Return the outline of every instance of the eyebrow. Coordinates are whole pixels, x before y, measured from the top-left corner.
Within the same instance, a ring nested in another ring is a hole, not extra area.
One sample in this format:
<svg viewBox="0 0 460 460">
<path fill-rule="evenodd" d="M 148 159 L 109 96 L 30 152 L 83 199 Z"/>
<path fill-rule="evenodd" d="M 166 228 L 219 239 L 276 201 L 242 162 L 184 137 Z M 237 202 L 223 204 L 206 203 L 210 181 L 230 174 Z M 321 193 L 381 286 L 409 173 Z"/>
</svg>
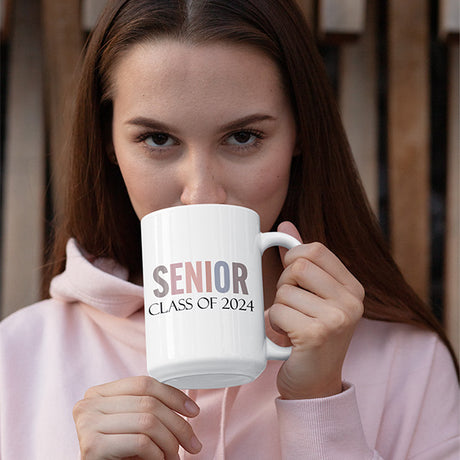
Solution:
<svg viewBox="0 0 460 460">
<path fill-rule="evenodd" d="M 270 115 L 262 114 L 253 114 L 238 119 L 224 125 L 219 128 L 220 131 L 227 131 L 236 129 L 241 128 L 253 123 L 265 121 L 276 121 L 276 118 Z M 131 125 L 139 126 L 147 128 L 154 130 L 163 131 L 169 132 L 174 131 L 173 128 L 164 123 L 151 118 L 140 116 L 134 118 L 127 121 L 126 124 Z"/>
<path fill-rule="evenodd" d="M 229 123 L 221 127 L 221 131 L 227 131 L 237 129 L 249 125 L 253 123 L 265 121 L 276 121 L 276 118 L 270 115 L 260 114 L 253 114 L 236 120 Z"/>
</svg>

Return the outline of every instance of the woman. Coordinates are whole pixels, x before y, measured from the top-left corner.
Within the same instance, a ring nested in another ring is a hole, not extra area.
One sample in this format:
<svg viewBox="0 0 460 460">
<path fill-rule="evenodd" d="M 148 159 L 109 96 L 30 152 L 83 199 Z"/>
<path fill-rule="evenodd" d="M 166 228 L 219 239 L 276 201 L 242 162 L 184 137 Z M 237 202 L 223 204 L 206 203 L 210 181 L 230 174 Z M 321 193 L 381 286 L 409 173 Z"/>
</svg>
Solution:
<svg viewBox="0 0 460 460">
<path fill-rule="evenodd" d="M 69 153 L 70 158 L 66 220 L 57 230 L 51 266 L 51 298 L 19 312 L 1 324 L 1 458 L 166 458 L 291 459 L 454 458 L 460 445 L 457 412 L 459 394 L 453 354 L 441 328 L 405 282 L 390 257 L 362 190 L 318 54 L 298 9 L 289 0 L 181 1 L 130 0 L 109 2 L 88 44 L 78 90 Z M 272 362 L 254 383 L 227 389 L 182 392 L 145 376 L 139 219 L 155 209 L 195 203 L 226 203 L 247 206 L 260 213 L 262 230 L 280 229 L 305 243 L 285 253 L 269 252 L 264 260 L 264 288 L 267 334 L 279 343 L 293 345 L 292 356 L 283 364 Z"/>
</svg>

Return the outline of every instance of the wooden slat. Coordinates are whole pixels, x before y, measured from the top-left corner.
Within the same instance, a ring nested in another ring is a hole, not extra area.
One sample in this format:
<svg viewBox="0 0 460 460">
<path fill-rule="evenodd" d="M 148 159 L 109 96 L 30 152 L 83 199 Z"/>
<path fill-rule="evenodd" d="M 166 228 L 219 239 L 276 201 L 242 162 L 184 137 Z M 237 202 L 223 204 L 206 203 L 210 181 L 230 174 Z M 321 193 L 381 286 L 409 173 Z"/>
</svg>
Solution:
<svg viewBox="0 0 460 460">
<path fill-rule="evenodd" d="M 0 41 L 6 41 L 10 33 L 11 14 L 13 2 L 13 0 L 0 0 Z"/>
<path fill-rule="evenodd" d="M 5 27 L 4 25 L 7 14 L 6 13 L 7 4 L 7 0 L 0 0 L 0 31 L 2 34 Z"/>
<path fill-rule="evenodd" d="M 343 44 L 340 49 L 340 64 L 339 95 L 340 105 L 344 124 L 357 165 L 366 191 L 375 213 L 378 209 L 378 117 L 377 84 L 376 37 L 376 0 L 369 0 L 367 18 L 364 33 L 358 40 Z"/>
<path fill-rule="evenodd" d="M 335 36 L 345 36 L 349 35 L 354 36 L 363 33 L 365 27 L 366 5 L 366 0 L 319 0 L 318 7 L 318 30 L 320 36 L 326 36 L 330 35 Z"/>
<path fill-rule="evenodd" d="M 45 93 L 47 104 L 47 121 L 49 137 L 54 210 L 57 216 L 62 216 L 63 210 L 61 177 L 63 169 L 63 147 L 66 142 L 64 135 L 64 122 L 68 120 L 68 104 L 76 66 L 78 62 L 83 42 L 83 35 L 81 30 L 80 13 L 80 0 L 57 1 L 53 0 L 42 0 L 42 18 L 44 30 Z"/>
<path fill-rule="evenodd" d="M 15 0 L 13 7 L 12 25 L 10 47 L 9 88 L 7 100 L 7 118 L 5 152 L 3 228 L 2 249 L 2 271 L 1 313 L 3 318 L 18 308 L 39 300 L 40 284 L 40 267 L 43 262 L 44 192 L 44 147 L 41 57 L 39 19 L 39 3 L 34 0 Z"/>
<path fill-rule="evenodd" d="M 456 37 L 458 39 L 460 31 L 460 0 L 439 0 L 439 31 L 440 37 L 444 39 L 452 37 Z"/>
<path fill-rule="evenodd" d="M 460 359 L 460 145 L 459 141 L 460 137 L 459 127 L 460 121 L 459 108 L 460 104 L 459 83 L 460 79 L 459 64 L 459 43 L 450 45 L 449 53 L 449 77 L 448 100 L 448 141 L 447 164 L 447 205 L 445 267 L 445 324 L 447 332 Z"/>
<path fill-rule="evenodd" d="M 428 0 L 388 0 L 388 28 L 388 146 L 391 242 L 395 258 L 410 284 L 423 299 L 428 300 L 429 290 L 429 266 L 430 262 L 429 247 L 429 31 Z"/>
<path fill-rule="evenodd" d="M 94 27 L 99 16 L 107 0 L 83 0 L 81 6 L 81 12 L 82 28 L 87 32 L 91 31 Z"/>
</svg>

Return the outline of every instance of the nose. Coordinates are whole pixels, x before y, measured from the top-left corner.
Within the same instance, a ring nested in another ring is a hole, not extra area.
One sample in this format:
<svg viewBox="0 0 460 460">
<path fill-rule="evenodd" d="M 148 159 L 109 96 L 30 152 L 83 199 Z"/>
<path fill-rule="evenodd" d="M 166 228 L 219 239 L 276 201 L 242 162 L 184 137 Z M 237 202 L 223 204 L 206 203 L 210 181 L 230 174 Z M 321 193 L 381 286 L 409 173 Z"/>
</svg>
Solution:
<svg viewBox="0 0 460 460">
<path fill-rule="evenodd" d="M 181 197 L 181 203 L 185 205 L 192 204 L 202 204 L 211 203 L 222 204 L 226 202 L 227 194 L 225 189 L 219 178 L 225 176 L 225 171 L 221 171 L 215 159 L 212 154 L 198 153 L 200 154 L 191 153 L 183 165 L 183 187 Z"/>
</svg>

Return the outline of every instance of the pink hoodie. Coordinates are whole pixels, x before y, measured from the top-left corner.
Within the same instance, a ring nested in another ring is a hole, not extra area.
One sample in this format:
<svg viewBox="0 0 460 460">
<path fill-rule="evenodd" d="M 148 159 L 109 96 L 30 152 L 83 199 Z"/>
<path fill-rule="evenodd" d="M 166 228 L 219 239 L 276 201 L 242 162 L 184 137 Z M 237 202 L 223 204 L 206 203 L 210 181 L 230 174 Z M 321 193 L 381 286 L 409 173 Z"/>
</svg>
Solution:
<svg viewBox="0 0 460 460">
<path fill-rule="evenodd" d="M 344 368 L 345 390 L 339 395 L 323 399 L 288 401 L 279 399 L 276 388 L 276 376 L 281 363 L 272 361 L 257 380 L 244 386 L 218 390 L 194 390 L 188 392 L 201 408 L 201 414 L 191 422 L 203 445 L 202 452 L 194 457 L 181 450 L 181 458 L 230 460 L 363 459 L 407 459 L 458 460 L 460 451 L 459 388 L 452 361 L 445 347 L 434 334 L 408 326 L 362 319 L 349 348 Z M 127 271 L 108 260 L 88 261 L 72 239 L 67 246 L 67 270 L 52 281 L 50 299 L 21 310 L 0 323 L 0 458 L 4 460 L 63 460 L 79 458 L 79 448 L 71 409 L 89 387 L 129 376 L 146 374 L 143 314 L 143 292 L 141 287 L 127 282 Z M 272 337 L 274 333 L 268 326 L 267 333 Z"/>
</svg>

